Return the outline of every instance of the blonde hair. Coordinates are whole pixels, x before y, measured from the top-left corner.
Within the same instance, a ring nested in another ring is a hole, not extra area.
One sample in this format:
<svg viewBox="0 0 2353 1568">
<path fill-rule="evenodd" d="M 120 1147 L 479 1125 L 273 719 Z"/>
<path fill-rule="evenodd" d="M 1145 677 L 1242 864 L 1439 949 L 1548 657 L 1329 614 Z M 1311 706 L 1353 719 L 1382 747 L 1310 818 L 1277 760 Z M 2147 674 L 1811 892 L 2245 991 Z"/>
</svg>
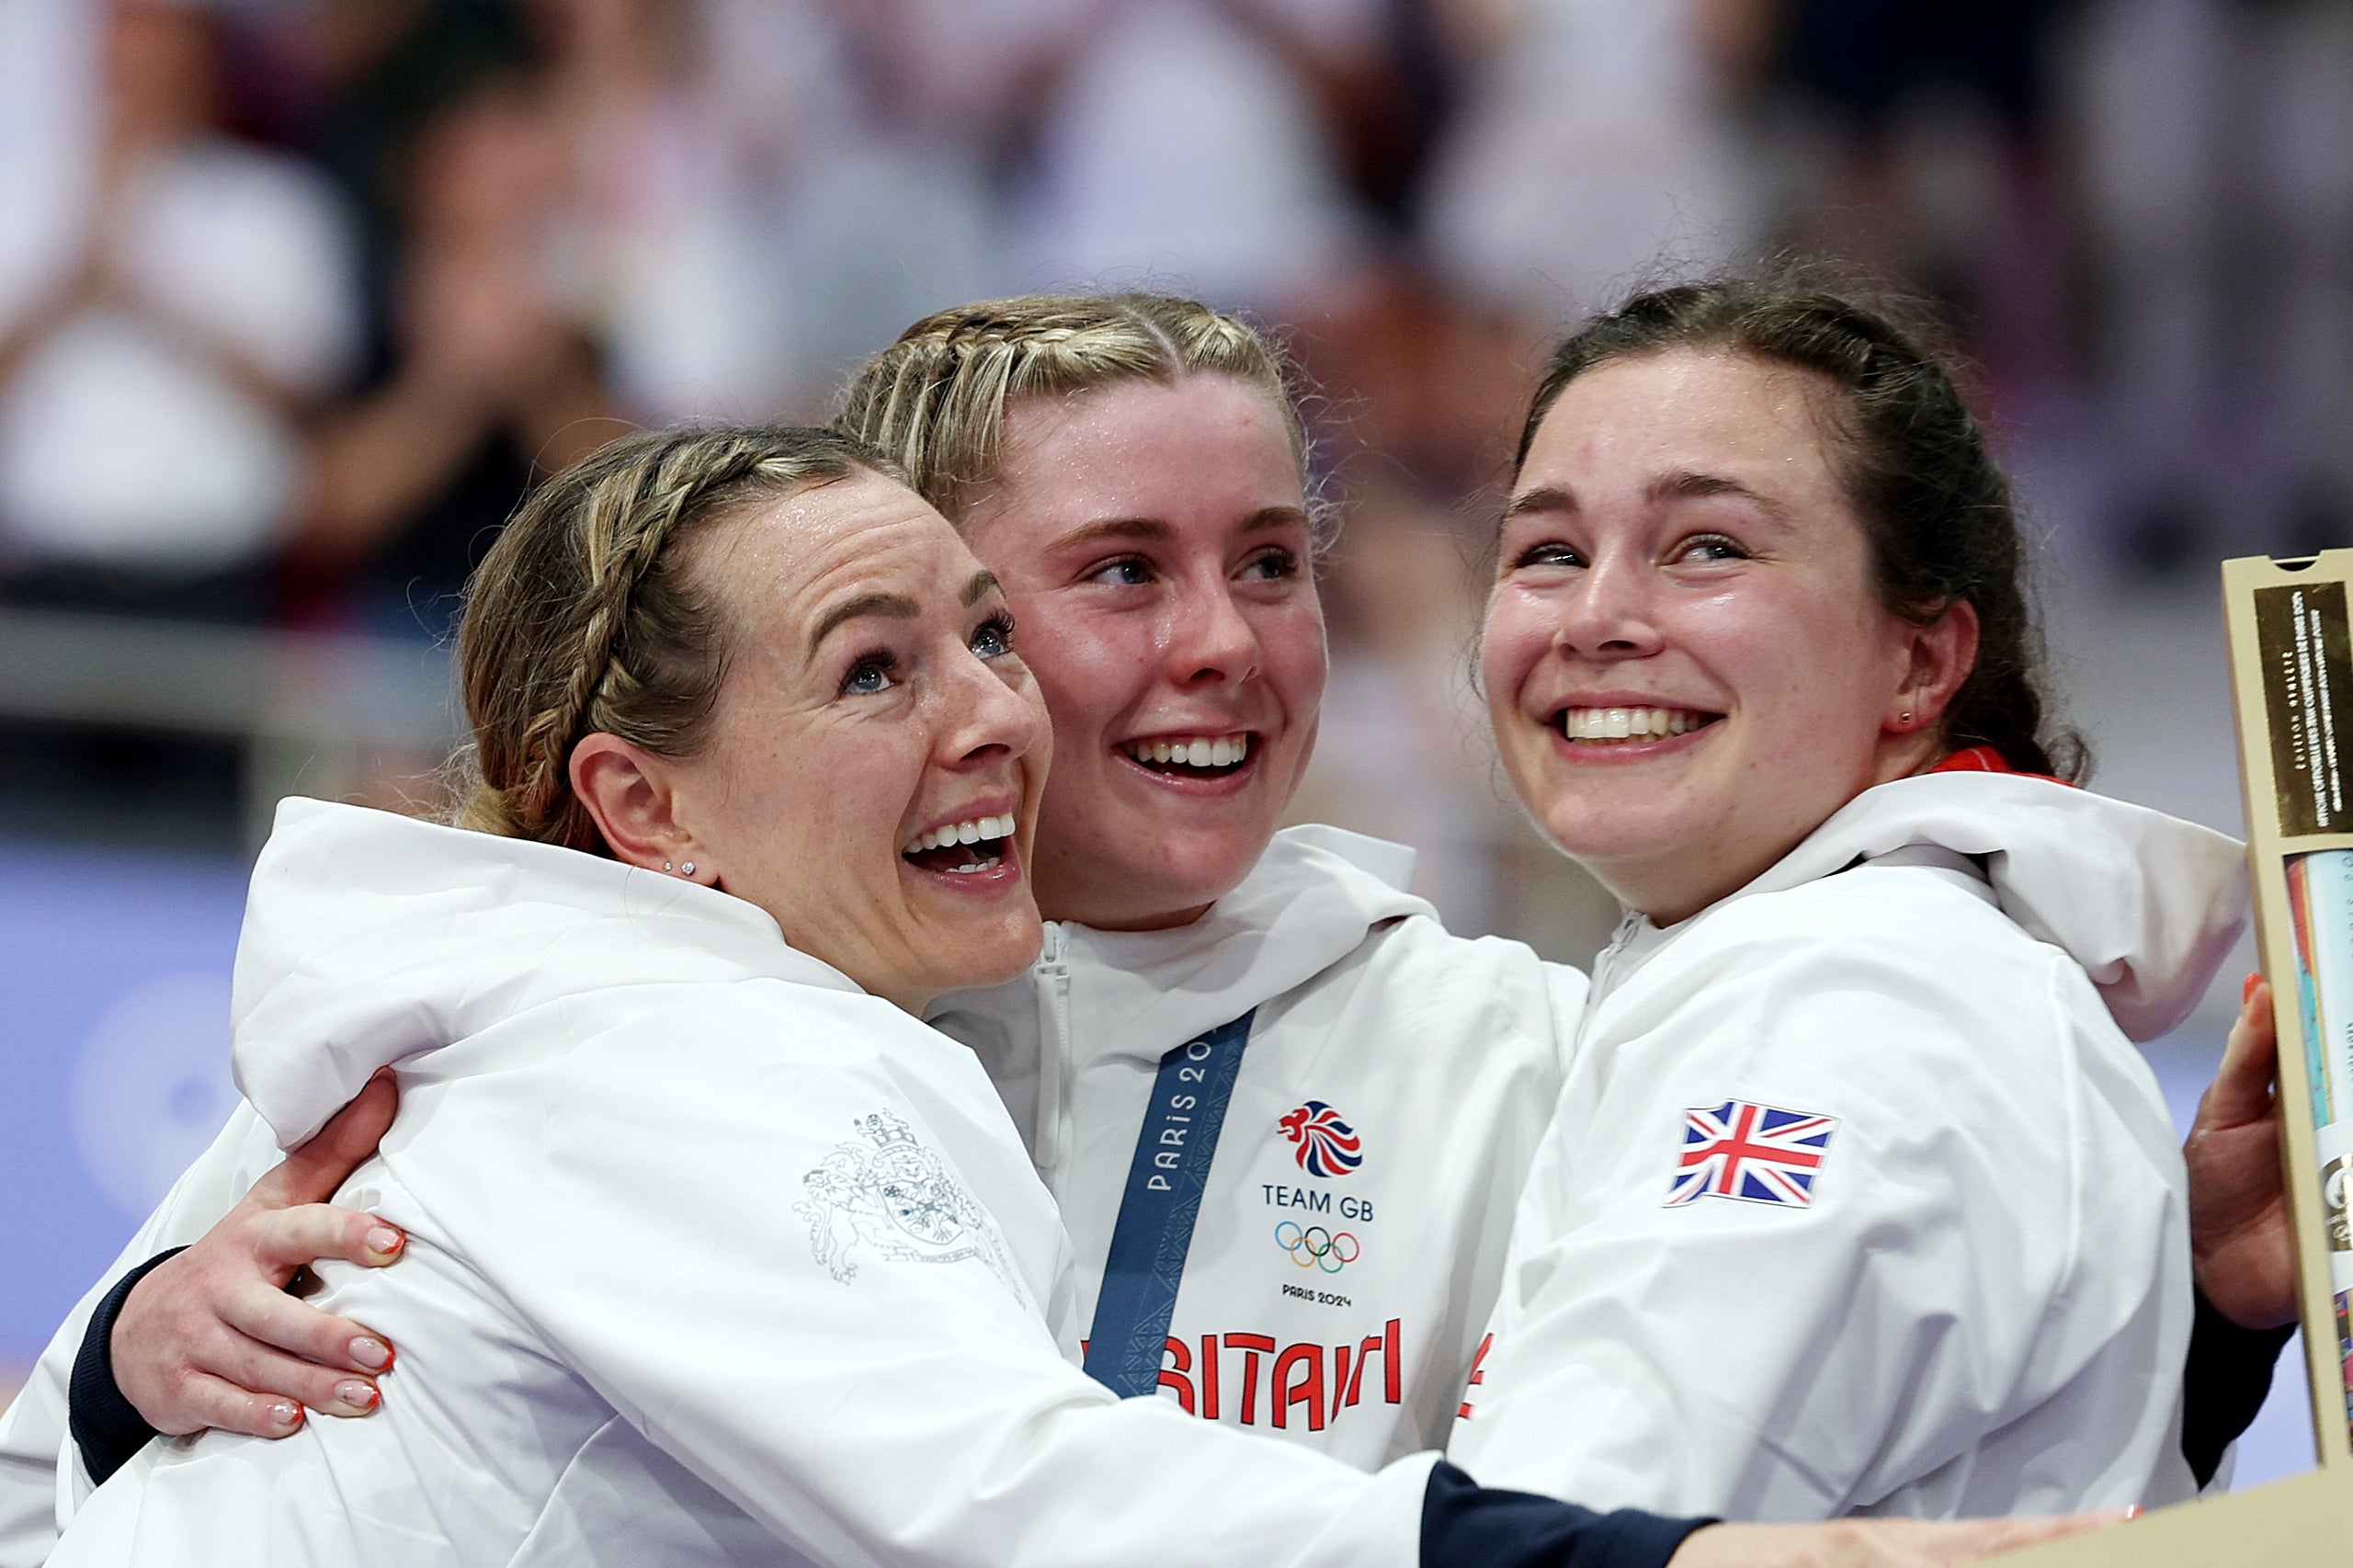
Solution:
<svg viewBox="0 0 2353 1568">
<path fill-rule="evenodd" d="M 917 322 L 860 369 L 842 394 L 835 426 L 892 456 L 917 493 L 952 520 L 1003 472 L 1006 409 L 1030 397 L 1075 394 L 1133 380 L 1172 386 L 1190 373 L 1231 375 L 1262 391 L 1280 415 L 1304 491 L 1310 488 L 1308 449 L 1288 362 L 1278 346 L 1248 324 L 1190 299 L 1145 291 L 1100 295 L 1031 295 L 978 302 L 940 312 Z M 1310 510 L 1322 532 L 1324 509 L 1311 498 Z"/>
<path fill-rule="evenodd" d="M 661 756 L 690 756 L 699 743 L 723 676 L 733 636 L 721 600 L 692 571 L 690 541 L 755 506 L 865 471 L 897 479 L 886 459 L 834 430 L 767 426 L 694 428 L 642 433 L 614 441 L 548 482 L 516 513 L 471 579 L 458 643 L 458 665 L 472 739 L 453 762 L 459 803 L 449 818 L 457 826 L 608 855 L 596 824 L 569 785 L 568 757 L 585 733 L 608 732 Z"/>
</svg>

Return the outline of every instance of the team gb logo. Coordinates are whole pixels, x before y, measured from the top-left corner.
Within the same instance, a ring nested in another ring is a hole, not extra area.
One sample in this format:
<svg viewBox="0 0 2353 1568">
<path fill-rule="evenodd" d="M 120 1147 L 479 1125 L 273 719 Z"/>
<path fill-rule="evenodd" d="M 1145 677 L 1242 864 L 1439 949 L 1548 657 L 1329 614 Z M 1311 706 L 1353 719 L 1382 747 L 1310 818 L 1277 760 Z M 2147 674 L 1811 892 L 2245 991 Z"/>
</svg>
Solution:
<svg viewBox="0 0 2353 1568">
<path fill-rule="evenodd" d="M 1311 1175 L 1326 1178 L 1349 1175 L 1363 1163 L 1362 1141 L 1335 1109 L 1324 1102 L 1312 1100 L 1280 1118 L 1278 1128 L 1295 1146 L 1295 1159 Z"/>
</svg>

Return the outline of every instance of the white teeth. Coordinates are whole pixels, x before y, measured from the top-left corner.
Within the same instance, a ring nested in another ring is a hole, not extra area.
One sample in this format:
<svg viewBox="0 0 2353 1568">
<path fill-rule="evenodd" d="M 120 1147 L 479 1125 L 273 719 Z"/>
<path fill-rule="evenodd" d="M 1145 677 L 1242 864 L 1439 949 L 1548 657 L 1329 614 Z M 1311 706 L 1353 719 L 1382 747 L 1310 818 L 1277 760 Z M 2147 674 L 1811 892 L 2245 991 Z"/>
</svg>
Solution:
<svg viewBox="0 0 2353 1568">
<path fill-rule="evenodd" d="M 913 854 L 952 845 L 965 845 L 1007 838 L 1014 834 L 1017 824 L 1015 814 L 1005 813 L 967 820 L 926 831 L 903 848 L 902 854 Z"/>
<path fill-rule="evenodd" d="M 1247 733 L 1238 735 L 1129 743 L 1126 749 L 1140 761 L 1199 767 L 1227 767 L 1243 761 L 1248 753 Z"/>
<path fill-rule="evenodd" d="M 1643 740 L 1683 734 L 1700 726 L 1705 716 L 1688 710 L 1646 707 L 1571 708 L 1564 712 L 1564 733 L 1573 741 Z"/>
</svg>

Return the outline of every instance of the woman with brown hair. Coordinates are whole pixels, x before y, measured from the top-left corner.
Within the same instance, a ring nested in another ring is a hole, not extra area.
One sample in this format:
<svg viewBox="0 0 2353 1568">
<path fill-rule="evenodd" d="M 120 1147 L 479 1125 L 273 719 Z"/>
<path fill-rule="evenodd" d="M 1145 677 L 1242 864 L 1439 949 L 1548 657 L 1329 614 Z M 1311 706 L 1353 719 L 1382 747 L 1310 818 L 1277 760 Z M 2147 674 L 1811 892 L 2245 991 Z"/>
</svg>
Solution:
<svg viewBox="0 0 2353 1568">
<path fill-rule="evenodd" d="M 2184 1171 L 2163 1098 L 2133 1044 L 2177 1025 L 2201 995 L 2245 916 L 2242 847 L 2223 835 L 2069 786 L 2082 756 L 2044 717 L 2010 490 L 1942 357 L 1881 311 L 1800 283 L 1738 279 L 1654 290 L 1585 325 L 1554 352 L 1524 426 L 1484 628 L 1482 670 L 1504 764 L 1538 827 L 1618 896 L 1629 915 L 1597 964 L 1561 1109 L 1521 1201 L 1490 1361 L 1450 1449 L 1483 1479 L 1659 1508 L 1694 1496 L 1748 1518 L 2037 1508 L 2058 1499 L 2164 1502 L 2192 1489 L 2178 1449 L 2180 1375 L 2192 1315 Z"/>
<path fill-rule="evenodd" d="M 1323 672 L 1321 621 L 1306 565 L 1317 539 L 1297 423 L 1275 355 L 1245 326 L 1187 301 L 1121 296 L 988 301 L 920 322 L 853 383 L 843 419 L 895 453 L 1004 582 L 1057 731 L 1057 765 L 1041 805 L 1037 881 L 1049 924 L 1044 955 L 1017 982 L 941 998 L 929 1016 L 981 1054 L 1073 1232 L 1091 1369 L 1127 1393 L 1156 1390 L 1195 1415 L 1269 1430 L 1368 1467 L 1446 1436 L 1500 1285 L 1509 1208 L 1556 1097 L 1585 983 L 1513 944 L 1453 938 L 1398 883 L 1393 853 L 1320 829 L 1274 833 L 1309 746 Z M 1199 1220 L 1173 1251 L 1128 1249 L 1165 1151 L 1156 1108 L 1159 1090 L 1188 1096 L 1186 1051 L 1241 1021 L 1209 1049 L 1232 1063 L 1223 1142 L 1197 1190 Z M 235 1289 L 265 1303 L 267 1317 L 223 1306 L 216 1317 L 322 1362 L 306 1369 L 238 1344 L 209 1364 L 233 1380 L 350 1411 L 373 1403 L 357 1322 L 324 1322 L 246 1284 L 263 1270 L 246 1262 Z M 2038 1471 L 2006 1500 L 1989 1469 L 1976 1507 L 2065 1507 L 2075 1484 L 2130 1501 L 2158 1453 L 2143 1443 L 2132 1458 Z M 174 1267 L 200 1285 L 178 1304 L 153 1285 L 135 1289 L 113 1343 L 135 1342 L 142 1389 L 157 1388 L 158 1316 L 211 1314 L 210 1263 L 195 1254 Z M 1695 1508 L 1734 1464 L 1806 1476 L 1811 1456 L 1729 1437 L 1693 1460 Z M 165 1400 L 172 1421 L 244 1420 L 235 1401 L 198 1385 Z M 1693 1352 L 1669 1369 L 1685 1381 L 1712 1376 L 1709 1357 Z M 329 1402 L 340 1377 L 361 1397 Z"/>
<path fill-rule="evenodd" d="M 1834 1549 L 1856 1562 L 1953 1560 L 2072 1528 L 1717 1528 L 1638 1515 L 1598 1517 L 1544 1500 L 1482 1491 L 1425 1452 L 1366 1474 L 1325 1457 L 1177 1419 L 1157 1401 L 1122 1401 L 1071 1363 L 1067 1243 L 984 1075 L 969 1053 L 915 1018 L 943 988 L 993 982 L 1027 961 L 1039 935 L 1028 879 L 1047 732 L 996 585 L 939 517 L 859 445 L 823 431 L 722 430 L 652 434 L 614 444 L 551 483 L 509 526 L 473 583 L 460 652 L 480 778 L 452 826 L 317 802 L 288 801 L 258 867 L 242 943 L 235 1052 L 251 1108 L 284 1145 L 305 1139 L 385 1065 L 404 1079 L 403 1119 L 344 1194 L 404 1229 L 400 1269 L 321 1264 L 325 1304 L 387 1325 L 406 1349 L 402 1395 L 369 1422 L 318 1422 L 277 1443 L 222 1431 L 144 1450 L 75 1512 L 50 1562 L 991 1562 L 1777 1563 Z M 150 1231 L 187 1226 L 181 1194 Z"/>
</svg>

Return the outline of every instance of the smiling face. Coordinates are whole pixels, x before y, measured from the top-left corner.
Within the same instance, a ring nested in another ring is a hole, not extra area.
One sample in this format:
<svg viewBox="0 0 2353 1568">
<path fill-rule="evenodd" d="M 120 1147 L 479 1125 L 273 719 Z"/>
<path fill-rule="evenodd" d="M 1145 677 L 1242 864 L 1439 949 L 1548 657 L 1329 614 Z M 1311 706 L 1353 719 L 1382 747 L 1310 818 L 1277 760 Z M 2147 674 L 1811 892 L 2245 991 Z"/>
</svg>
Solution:
<svg viewBox="0 0 2353 1568">
<path fill-rule="evenodd" d="M 961 519 L 973 551 L 998 575 L 1022 628 L 1022 650 L 1052 713 L 1057 760 L 1041 810 L 1037 881 L 1046 915 L 1112 929 L 1181 925 L 1239 882 L 1263 852 L 1308 763 L 1325 673 L 1324 629 L 1310 568 L 1310 530 L 1300 474 L 1280 415 L 1262 392 L 1232 376 L 1194 373 L 1173 386 L 1129 381 L 1064 399 L 1036 399 L 1008 409 L 1000 478 Z"/>
<path fill-rule="evenodd" d="M 698 861 L 699 877 L 767 910 L 795 947 L 835 966 L 868 990 L 915 1011 L 940 990 L 1003 980 L 1035 958 L 1040 927 L 1027 873 L 1050 746 L 1043 705 L 1029 673 L 1013 652 L 1003 594 L 938 514 L 898 483 L 865 474 L 805 489 L 713 534 L 693 570 L 717 588 L 734 645 L 703 745 L 689 758 L 651 760 L 666 787 L 675 835 L 645 852 L 661 860 Z"/>
<path fill-rule="evenodd" d="M 1733 355 L 1678 348 L 1608 363 L 1570 381 L 1537 431 L 1507 508 L 1483 649 L 1483 672 L 1500 752 L 1521 798 L 1543 832 L 1629 905 L 1665 924 L 1685 917 L 1753 880 L 1861 790 L 1915 770 L 1937 755 L 1936 721 L 1973 656 L 1973 615 L 1961 604 L 1919 628 L 1884 609 L 1873 587 L 1870 551 L 1822 441 L 1815 400 L 1830 393 L 1809 374 Z"/>
</svg>

